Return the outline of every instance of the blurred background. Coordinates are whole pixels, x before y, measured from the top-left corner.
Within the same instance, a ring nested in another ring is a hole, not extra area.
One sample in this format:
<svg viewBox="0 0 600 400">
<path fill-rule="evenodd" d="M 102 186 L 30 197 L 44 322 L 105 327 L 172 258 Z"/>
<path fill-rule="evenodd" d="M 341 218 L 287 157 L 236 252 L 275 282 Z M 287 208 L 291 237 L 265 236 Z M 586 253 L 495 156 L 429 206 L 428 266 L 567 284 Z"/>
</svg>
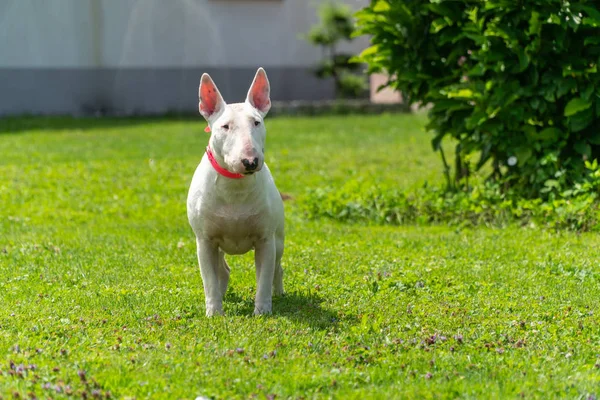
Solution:
<svg viewBox="0 0 600 400">
<path fill-rule="evenodd" d="M 266 68 L 271 84 L 273 101 L 310 100 L 327 100 L 336 98 L 336 86 L 333 78 L 321 79 L 315 75 L 314 67 L 324 55 L 325 49 L 307 40 L 306 33 L 319 21 L 318 10 L 323 1 L 309 0 L 184 0 L 174 1 L 152 0 L 1 0 L 0 8 L 0 114 L 69 114 L 73 115 L 132 114 L 151 114 L 173 112 L 197 112 L 197 86 L 202 72 L 211 74 L 228 103 L 244 100 L 250 81 L 259 65 Z M 335 44 L 336 51 L 354 55 L 368 46 L 368 37 L 363 36 L 353 40 L 341 40 Z M 341 3 L 351 12 L 368 5 L 369 0 L 346 0 Z M 381 78 L 368 86 L 378 87 Z M 370 97 L 366 89 L 359 97 Z"/>
</svg>

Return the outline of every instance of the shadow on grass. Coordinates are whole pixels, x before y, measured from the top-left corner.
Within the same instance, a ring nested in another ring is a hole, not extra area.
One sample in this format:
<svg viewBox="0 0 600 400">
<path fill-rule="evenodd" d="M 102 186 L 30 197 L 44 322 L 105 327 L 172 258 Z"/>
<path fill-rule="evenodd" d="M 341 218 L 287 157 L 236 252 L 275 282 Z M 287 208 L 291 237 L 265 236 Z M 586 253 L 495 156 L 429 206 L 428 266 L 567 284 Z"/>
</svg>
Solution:
<svg viewBox="0 0 600 400">
<path fill-rule="evenodd" d="M 202 117 L 185 114 L 169 114 L 165 115 L 132 117 L 86 117 L 52 116 L 14 116 L 0 118 L 0 134 L 16 134 L 30 131 L 51 130 L 84 130 L 118 127 L 125 127 L 158 122 L 200 121 Z"/>
<path fill-rule="evenodd" d="M 333 329 L 337 327 L 340 322 L 351 322 L 357 320 L 351 315 L 347 315 L 328 308 L 324 307 L 325 300 L 317 295 L 312 293 L 307 294 L 296 292 L 291 293 L 287 293 L 283 296 L 277 296 L 273 297 L 273 312 L 272 317 L 279 318 L 285 318 L 302 323 L 317 329 Z M 238 295 L 237 293 L 229 291 L 225 296 L 225 300 L 234 303 L 238 303 L 235 309 L 227 312 L 233 315 L 244 316 L 252 315 L 254 308 L 253 300 Z"/>
</svg>

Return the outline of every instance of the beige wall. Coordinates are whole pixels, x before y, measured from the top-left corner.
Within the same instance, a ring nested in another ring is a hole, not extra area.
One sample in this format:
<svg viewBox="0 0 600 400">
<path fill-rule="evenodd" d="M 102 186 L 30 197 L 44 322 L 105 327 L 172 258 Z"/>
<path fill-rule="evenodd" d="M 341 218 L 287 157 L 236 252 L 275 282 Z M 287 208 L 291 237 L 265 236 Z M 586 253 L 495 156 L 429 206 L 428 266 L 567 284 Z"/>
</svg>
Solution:
<svg viewBox="0 0 600 400">
<path fill-rule="evenodd" d="M 394 90 L 394 89 L 387 87 L 381 90 L 377 89 L 388 82 L 388 74 L 377 74 L 372 74 L 370 77 L 370 100 L 374 103 L 401 103 L 402 101 L 400 94 L 400 92 Z"/>
</svg>

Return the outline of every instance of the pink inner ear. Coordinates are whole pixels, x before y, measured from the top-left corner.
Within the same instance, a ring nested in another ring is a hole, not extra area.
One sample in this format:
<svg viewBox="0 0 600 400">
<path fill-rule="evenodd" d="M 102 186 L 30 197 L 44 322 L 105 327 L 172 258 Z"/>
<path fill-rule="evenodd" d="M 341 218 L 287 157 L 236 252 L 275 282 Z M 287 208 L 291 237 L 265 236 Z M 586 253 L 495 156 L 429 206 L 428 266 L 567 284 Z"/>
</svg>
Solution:
<svg viewBox="0 0 600 400">
<path fill-rule="evenodd" d="M 269 89 L 268 82 L 264 75 L 260 74 L 262 75 L 258 75 L 255 81 L 250 90 L 250 100 L 254 107 L 261 111 L 264 111 L 269 108 L 270 104 L 269 93 Z"/>
<path fill-rule="evenodd" d="M 211 130 L 210 126 L 206 126 L 204 130 L 204 132 L 209 133 L 211 132 Z"/>
<path fill-rule="evenodd" d="M 212 115 L 216 110 L 218 99 L 217 91 L 214 85 L 210 83 L 206 83 L 202 82 L 200 90 L 200 96 L 201 100 L 200 105 L 200 110 L 204 112 L 208 115 Z"/>
</svg>

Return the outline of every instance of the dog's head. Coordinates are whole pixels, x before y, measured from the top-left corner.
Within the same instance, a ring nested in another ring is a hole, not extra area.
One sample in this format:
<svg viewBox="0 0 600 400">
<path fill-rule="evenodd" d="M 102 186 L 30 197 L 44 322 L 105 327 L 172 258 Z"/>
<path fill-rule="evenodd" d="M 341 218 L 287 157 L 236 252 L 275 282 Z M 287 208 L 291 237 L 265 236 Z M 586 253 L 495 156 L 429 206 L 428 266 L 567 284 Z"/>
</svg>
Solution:
<svg viewBox="0 0 600 400">
<path fill-rule="evenodd" d="M 262 169 L 264 162 L 264 151 L 266 136 L 266 130 L 264 126 L 264 118 L 271 107 L 269 82 L 266 73 L 263 68 L 259 68 L 250 87 L 245 102 L 227 105 L 223 99 L 211 77 L 206 72 L 202 75 L 199 88 L 199 112 L 208 122 L 211 130 L 210 147 L 218 163 L 233 173 L 252 174 Z"/>
</svg>

